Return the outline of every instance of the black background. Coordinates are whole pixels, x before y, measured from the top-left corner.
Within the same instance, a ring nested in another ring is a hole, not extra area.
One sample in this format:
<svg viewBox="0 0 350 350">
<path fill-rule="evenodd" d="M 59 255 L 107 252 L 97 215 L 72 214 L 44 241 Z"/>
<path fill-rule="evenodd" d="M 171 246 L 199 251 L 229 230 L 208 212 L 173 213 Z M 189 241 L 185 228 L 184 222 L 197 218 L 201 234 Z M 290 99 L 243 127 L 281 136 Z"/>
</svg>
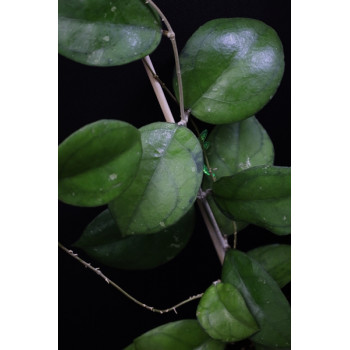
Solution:
<svg viewBox="0 0 350 350">
<path fill-rule="evenodd" d="M 178 309 L 178 314 L 173 313 L 160 315 L 146 310 L 130 301 L 96 275 L 60 250 L 59 255 L 59 349 L 121 349 L 131 343 L 134 338 L 159 325 L 176 320 L 194 318 L 197 302 L 193 302 Z M 163 117 L 141 61 L 134 62 L 123 66 L 108 68 L 100 68 L 81 65 L 59 56 L 58 64 L 59 90 L 59 111 L 58 132 L 59 142 L 84 125 L 100 119 L 114 119 L 125 120 L 137 127 L 156 121 L 162 121 Z M 195 30 L 211 19 L 229 17 L 247 17 L 261 20 L 275 29 L 279 35 L 284 47 L 286 67 L 280 87 L 272 100 L 256 115 L 269 134 L 275 147 L 275 165 L 290 166 L 290 118 L 291 114 L 290 73 L 290 1 L 270 0 L 217 0 L 213 1 L 193 0 L 182 0 L 174 1 L 158 0 L 157 3 L 167 17 L 176 33 L 177 43 L 180 51 Z M 198 211 L 195 231 L 187 247 L 173 260 L 164 265 L 149 271 L 125 271 L 108 268 L 93 261 L 78 250 L 79 255 L 100 268 L 109 277 L 142 302 L 158 308 L 167 308 L 192 295 L 203 292 L 212 282 L 220 278 L 221 266 Z M 88 223 L 105 208 L 78 208 L 59 203 L 59 241 L 68 247 L 77 240 Z M 257 227 L 250 226 L 238 234 L 238 247 L 242 252 L 264 244 L 279 242 L 290 243 L 290 237 L 279 237 Z M 170 88 L 174 64 L 170 41 L 163 37 L 161 44 L 151 56 L 152 61 L 159 76 Z M 169 101 L 175 118 L 179 115 L 177 107 Z M 227 348 L 240 350 L 241 344 Z M 290 284 L 284 290 L 289 298 Z"/>
</svg>

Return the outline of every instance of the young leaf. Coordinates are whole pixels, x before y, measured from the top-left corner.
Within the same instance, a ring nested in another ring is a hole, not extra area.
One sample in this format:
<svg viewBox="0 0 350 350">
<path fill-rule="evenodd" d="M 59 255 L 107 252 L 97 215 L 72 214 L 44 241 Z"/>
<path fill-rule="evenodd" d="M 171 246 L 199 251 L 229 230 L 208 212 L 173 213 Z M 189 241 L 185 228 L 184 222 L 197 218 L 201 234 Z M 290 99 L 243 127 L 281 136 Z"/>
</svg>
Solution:
<svg viewBox="0 0 350 350">
<path fill-rule="evenodd" d="M 213 128 L 208 138 L 211 145 L 207 152 L 208 161 L 212 169 L 215 169 L 216 178 L 218 181 L 221 177 L 233 175 L 240 171 L 259 165 L 272 165 L 274 158 L 274 151 L 272 142 L 267 133 L 263 127 L 254 116 L 242 121 L 225 125 L 218 125 Z M 234 233 L 234 227 L 232 221 L 223 214 L 217 207 L 211 196 L 209 196 L 208 201 L 222 233 L 226 235 L 230 235 Z M 204 177 L 202 186 L 205 189 L 212 187 L 212 182 L 210 177 Z M 236 221 L 237 232 L 249 225 L 244 222 Z"/>
<path fill-rule="evenodd" d="M 154 268 L 174 258 L 186 245 L 192 233 L 194 227 L 195 213 L 193 206 L 188 213 L 172 226 L 157 233 L 146 235 L 134 235 L 123 238 L 115 222 L 108 209 L 99 214 L 86 228 L 78 241 L 74 245 L 84 250 L 89 256 L 102 263 L 111 267 L 132 270 L 141 270 Z"/>
<path fill-rule="evenodd" d="M 193 204 L 196 198 L 202 178 L 203 160 L 202 150 L 199 141 L 189 129 L 170 123 L 158 122 L 140 128 L 143 150 L 143 154 L 137 176 L 127 191 L 109 204 L 109 208 L 123 236 L 134 234 L 151 233 L 157 232 L 161 229 L 169 227 L 179 220 L 189 209 Z"/>
<path fill-rule="evenodd" d="M 141 138 L 138 129 L 123 121 L 111 120 L 101 120 L 85 126 L 72 134 L 58 146 L 58 198 L 66 203 L 78 206 L 98 206 L 106 204 L 125 190 L 131 183 L 136 174 L 141 158 L 142 153 Z"/>
<path fill-rule="evenodd" d="M 235 342 L 246 338 L 257 332 L 259 329 L 244 300 L 241 294 L 237 288 L 230 284 L 219 283 L 211 286 L 206 290 L 199 303 L 197 310 L 197 318 L 200 324 L 213 339 L 215 339 L 227 342 Z"/>
<path fill-rule="evenodd" d="M 139 59 L 146 56 L 156 49 L 161 39 L 161 26 L 159 18 L 142 0 L 91 0 L 87 1 L 73 0 L 58 0 L 58 41 L 59 53 L 79 63 L 96 66 L 112 66 L 125 64 Z"/>
<path fill-rule="evenodd" d="M 132 344 L 124 350 L 205 350 L 224 350 L 226 344 L 210 338 L 208 334 L 202 329 L 196 320 L 179 320 L 181 321 L 172 322 L 158 327 L 142 335 L 134 340 Z"/>
<path fill-rule="evenodd" d="M 259 262 L 269 274 L 278 284 L 281 288 L 291 281 L 291 246 L 283 244 L 273 244 L 256 248 L 247 252 L 247 255 Z"/>
<path fill-rule="evenodd" d="M 290 234 L 291 178 L 290 168 L 285 167 L 263 166 L 257 166 L 240 172 L 230 177 L 224 177 L 217 181 L 213 185 L 213 193 L 215 201 L 224 214 L 237 220 L 241 220 L 250 223 L 263 227 L 278 235 Z"/>
<path fill-rule="evenodd" d="M 197 30 L 188 41 L 180 56 L 181 68 L 184 91 L 185 107 L 191 109 L 191 113 L 199 119 L 205 122 L 215 124 L 225 124 L 241 120 L 253 115 L 269 102 L 279 86 L 284 70 L 284 60 L 283 47 L 277 34 L 271 27 L 258 20 L 246 18 L 226 18 L 209 21 Z M 178 95 L 178 89 L 174 78 L 175 91 Z"/>
<path fill-rule="evenodd" d="M 230 250 L 226 252 L 222 273 L 222 279 L 223 283 L 229 283 L 236 287 L 242 294 L 249 309 L 257 322 L 260 329 L 257 333 L 252 336 L 251 340 L 261 345 L 276 347 L 286 347 L 290 346 L 290 305 L 277 284 L 263 268 L 259 263 L 249 257 L 248 255 L 237 250 Z"/>
</svg>

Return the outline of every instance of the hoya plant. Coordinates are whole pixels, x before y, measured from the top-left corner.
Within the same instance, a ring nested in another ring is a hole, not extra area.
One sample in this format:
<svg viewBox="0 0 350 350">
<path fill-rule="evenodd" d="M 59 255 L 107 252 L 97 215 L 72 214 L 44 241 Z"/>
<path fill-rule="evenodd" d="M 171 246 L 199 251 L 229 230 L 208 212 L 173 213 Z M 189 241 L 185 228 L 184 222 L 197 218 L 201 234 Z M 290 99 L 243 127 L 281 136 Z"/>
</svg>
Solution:
<svg viewBox="0 0 350 350">
<path fill-rule="evenodd" d="M 272 24 L 262 19 L 277 2 L 271 1 L 254 1 L 242 5 L 239 1 L 193 2 L 172 2 L 144 0 L 58 0 L 58 48 L 60 56 L 60 100 L 60 143 L 58 149 L 58 197 L 60 204 L 60 252 L 61 290 L 67 297 L 61 299 L 61 339 L 68 339 L 71 347 L 98 348 L 112 347 L 129 350 L 151 350 L 287 349 L 291 348 L 290 299 L 291 168 L 278 151 L 288 141 L 269 135 L 269 126 L 278 134 L 288 132 L 288 105 L 271 112 L 288 67 L 287 47 Z"/>
</svg>

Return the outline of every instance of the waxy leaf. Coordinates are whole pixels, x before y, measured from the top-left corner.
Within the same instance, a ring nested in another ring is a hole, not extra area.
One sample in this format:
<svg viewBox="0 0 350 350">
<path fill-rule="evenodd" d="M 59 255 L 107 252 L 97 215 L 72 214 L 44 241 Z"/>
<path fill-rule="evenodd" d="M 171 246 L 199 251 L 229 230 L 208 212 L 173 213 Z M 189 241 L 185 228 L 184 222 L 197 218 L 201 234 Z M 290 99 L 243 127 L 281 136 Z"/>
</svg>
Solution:
<svg viewBox="0 0 350 350">
<path fill-rule="evenodd" d="M 111 267 L 132 270 L 141 270 L 154 268 L 174 258 L 186 245 L 192 233 L 194 227 L 195 215 L 194 207 L 192 207 L 189 212 L 185 215 L 174 225 L 155 234 L 127 236 L 123 238 L 113 218 L 108 209 L 99 214 L 86 228 L 78 241 L 74 245 L 84 250 L 89 256 L 102 263 Z"/>
<path fill-rule="evenodd" d="M 155 233 L 176 223 L 189 209 L 195 201 L 203 175 L 203 158 L 202 151 L 199 141 L 189 129 L 172 123 L 158 122 L 140 128 L 143 151 L 142 158 L 139 169 L 134 181 L 127 191 L 109 204 L 109 208 L 123 236 L 134 234 L 149 233 Z"/>
<path fill-rule="evenodd" d="M 211 146 L 207 151 L 207 155 L 209 163 L 212 169 L 215 169 L 216 181 L 222 177 L 233 175 L 240 171 L 259 165 L 273 165 L 274 153 L 273 145 L 266 131 L 254 116 L 242 121 L 225 125 L 218 125 L 213 128 L 208 138 Z M 234 233 L 234 227 L 232 221 L 220 212 L 211 196 L 209 196 L 208 200 L 221 231 L 224 235 L 229 235 Z M 203 189 L 212 188 L 212 179 L 207 175 L 203 180 Z M 247 226 L 246 222 L 236 222 L 238 232 Z"/>
<path fill-rule="evenodd" d="M 58 0 L 58 39 L 59 53 L 79 63 L 96 66 L 112 66 L 125 64 L 139 59 L 146 56 L 156 49 L 161 39 L 161 26 L 159 18 L 142 0 L 91 0 L 87 1 L 73 0 Z"/>
<path fill-rule="evenodd" d="M 106 204 L 119 195 L 130 185 L 137 172 L 141 158 L 142 153 L 141 138 L 138 129 L 123 121 L 111 120 L 101 120 L 85 126 L 72 134 L 59 145 L 58 152 L 58 198 L 66 203 L 78 206 L 98 206 Z"/>
<path fill-rule="evenodd" d="M 249 256 L 259 262 L 270 275 L 278 284 L 281 288 L 290 282 L 291 278 L 291 246 L 283 244 L 273 244 L 256 248 L 247 252 Z"/>
<path fill-rule="evenodd" d="M 278 235 L 290 234 L 291 198 L 291 173 L 290 168 L 286 167 L 262 166 L 257 166 L 240 172 L 230 177 L 224 177 L 217 181 L 213 185 L 213 191 L 214 199 L 222 212 L 230 218 L 247 222 L 263 227 Z"/>
<path fill-rule="evenodd" d="M 218 283 L 211 286 L 206 290 L 199 303 L 196 314 L 198 320 L 201 325 L 212 338 L 227 342 L 235 342 L 246 338 L 257 332 L 259 329 L 254 318 L 251 314 L 241 294 L 237 288 L 230 284 Z"/>
<path fill-rule="evenodd" d="M 209 21 L 194 33 L 185 46 L 180 56 L 185 106 L 190 109 L 193 115 L 204 122 L 215 124 L 224 124 L 242 120 L 253 115 L 266 105 L 275 93 L 283 76 L 284 68 L 284 59 L 283 48 L 279 38 L 275 31 L 263 22 L 254 19 L 244 18 L 226 18 Z M 174 78 L 175 91 L 178 95 L 178 89 Z"/>
<path fill-rule="evenodd" d="M 229 283 L 236 287 L 242 294 L 249 309 L 257 322 L 260 329 L 257 333 L 252 336 L 251 340 L 262 345 L 276 347 L 286 347 L 290 346 L 290 306 L 287 300 L 281 291 L 278 285 L 259 263 L 252 259 L 246 254 L 237 250 L 229 250 L 226 254 L 223 267 L 221 280 L 225 283 Z"/>
<path fill-rule="evenodd" d="M 182 320 L 163 325 L 147 332 L 134 340 L 132 344 L 124 350 L 224 350 L 226 344 L 210 338 L 208 334 L 204 331 L 196 320 Z"/>
</svg>

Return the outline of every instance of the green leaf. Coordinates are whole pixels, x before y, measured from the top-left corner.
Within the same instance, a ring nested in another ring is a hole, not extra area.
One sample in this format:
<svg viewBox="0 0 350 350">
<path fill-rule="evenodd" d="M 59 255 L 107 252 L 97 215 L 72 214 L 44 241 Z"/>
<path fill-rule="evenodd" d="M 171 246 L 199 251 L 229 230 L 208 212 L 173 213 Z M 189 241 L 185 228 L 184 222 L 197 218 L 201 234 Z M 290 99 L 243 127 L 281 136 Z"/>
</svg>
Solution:
<svg viewBox="0 0 350 350">
<path fill-rule="evenodd" d="M 246 254 L 236 250 L 229 250 L 226 254 L 223 267 L 222 276 L 223 283 L 229 283 L 236 287 L 242 294 L 248 307 L 258 324 L 260 331 L 252 336 L 251 340 L 262 345 L 276 347 L 286 347 L 290 346 L 290 306 L 287 300 L 281 291 L 278 285 L 259 263 L 252 259 Z"/>
<path fill-rule="evenodd" d="M 130 185 L 137 172 L 141 158 L 142 150 L 140 133 L 136 128 L 126 122 L 114 120 L 101 120 L 87 125 L 75 132 L 60 144 L 58 150 L 58 198 L 66 203 L 78 206 L 98 206 L 106 204 L 119 195 Z"/>
<path fill-rule="evenodd" d="M 290 168 L 286 167 L 262 166 L 257 166 L 240 172 L 230 177 L 224 177 L 217 181 L 213 185 L 213 191 L 214 199 L 222 212 L 233 219 L 239 220 L 254 224 L 265 228 L 278 235 L 290 234 L 291 198 L 291 173 Z"/>
<path fill-rule="evenodd" d="M 291 278 L 291 246 L 283 244 L 273 244 L 256 248 L 247 252 L 247 255 L 259 262 L 270 275 L 278 284 L 281 288 L 290 282 Z"/>
<path fill-rule="evenodd" d="M 202 329 L 196 320 L 179 320 L 181 321 L 172 322 L 158 327 L 142 335 L 134 340 L 133 344 L 126 348 L 125 350 L 224 350 L 226 344 L 221 342 L 211 339 L 207 333 Z"/>
<path fill-rule="evenodd" d="M 115 222 L 108 209 L 99 214 L 86 228 L 78 241 L 74 245 L 84 250 L 89 256 L 102 263 L 111 267 L 132 270 L 141 270 L 154 268 L 174 258 L 186 245 L 192 233 L 194 227 L 195 215 L 194 207 L 192 207 L 189 212 L 185 215 L 174 225 L 155 234 L 143 235 L 134 235 L 123 238 Z"/>
<path fill-rule="evenodd" d="M 248 168 L 260 165 L 272 165 L 274 158 L 274 151 L 272 142 L 267 133 L 263 127 L 254 116 L 245 120 L 227 125 L 218 125 L 213 128 L 208 138 L 211 145 L 207 152 L 208 161 L 212 169 L 215 169 L 216 178 L 218 181 L 221 177 L 230 176 Z M 217 207 L 212 197 L 208 197 L 208 201 L 222 233 L 226 235 L 230 235 L 234 233 L 234 227 L 232 221 L 223 214 Z M 204 177 L 203 182 L 203 189 L 212 188 L 212 182 L 210 177 Z M 248 224 L 238 221 L 237 223 L 237 232 L 246 227 Z"/>
<path fill-rule="evenodd" d="M 258 20 L 246 18 L 226 18 L 209 21 L 196 31 L 186 44 L 180 56 L 181 69 L 184 91 L 184 99 L 186 108 L 190 108 L 193 115 L 205 122 L 215 124 L 225 124 L 241 120 L 253 115 L 266 105 L 276 92 L 282 78 L 284 70 L 284 60 L 283 47 L 277 34 L 271 27 Z M 175 91 L 178 95 L 177 83 L 174 77 Z"/>
<path fill-rule="evenodd" d="M 161 26 L 159 18 L 142 0 L 90 0 L 86 1 L 74 0 L 58 0 L 58 39 L 59 53 L 79 63 L 96 66 L 112 66 L 125 64 L 139 59 L 146 56 L 156 49 L 161 39 Z"/>
<path fill-rule="evenodd" d="M 153 233 L 157 232 L 161 229 L 169 227 L 179 220 L 189 209 L 195 201 L 203 175 L 203 158 L 201 146 L 194 134 L 187 128 L 174 124 L 162 122 L 158 122 L 140 128 L 143 150 L 143 154 L 138 173 L 134 181 L 127 191 L 109 204 L 109 208 L 123 236 L 132 234 Z"/>
<path fill-rule="evenodd" d="M 253 317 L 248 309 L 244 299 L 238 289 L 230 284 L 218 283 L 211 286 L 206 290 L 199 303 L 197 310 L 197 318 L 200 324 L 212 338 L 227 342 L 235 342 L 247 338 L 258 331 L 259 329 Z"/>
</svg>

